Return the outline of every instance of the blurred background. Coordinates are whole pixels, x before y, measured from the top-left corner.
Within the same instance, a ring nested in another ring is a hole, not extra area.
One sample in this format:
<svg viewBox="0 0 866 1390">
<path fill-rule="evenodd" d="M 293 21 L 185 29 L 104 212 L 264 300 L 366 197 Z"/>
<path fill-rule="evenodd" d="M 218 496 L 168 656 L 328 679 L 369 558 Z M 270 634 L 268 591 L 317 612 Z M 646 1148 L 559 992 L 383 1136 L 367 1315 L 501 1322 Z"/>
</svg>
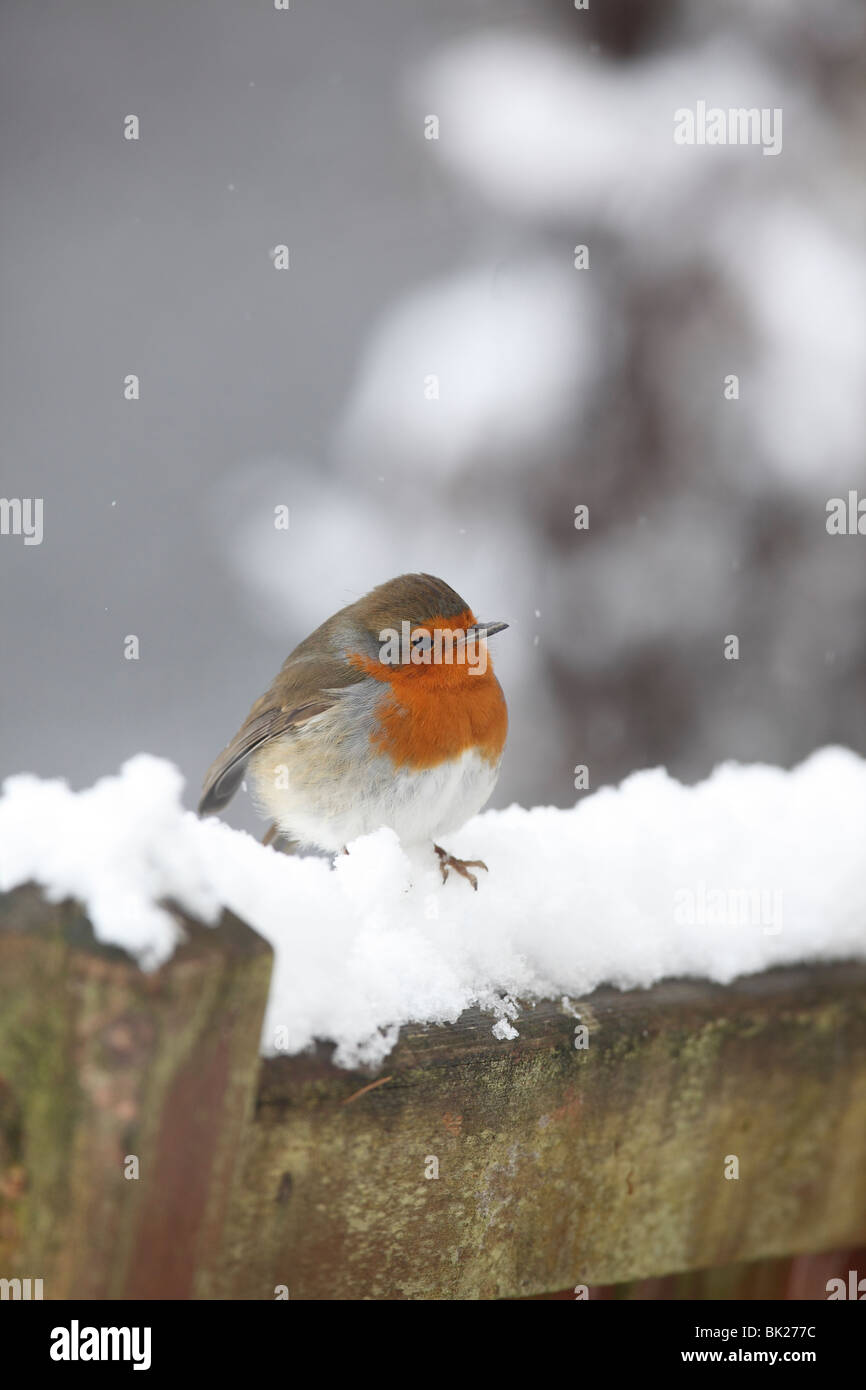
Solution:
<svg viewBox="0 0 866 1390">
<path fill-rule="evenodd" d="M 157 0 L 109 7 L 98 0 L 5 0 L 0 9 L 2 496 L 44 498 L 44 543 L 0 536 L 0 774 L 28 770 L 86 785 L 143 749 L 178 762 L 193 806 L 203 773 L 297 641 L 335 610 L 395 573 L 423 569 L 446 578 L 482 617 L 511 622 L 492 652 L 511 707 L 512 733 L 494 803 L 572 803 L 575 765 L 588 764 L 591 789 L 660 762 L 688 781 L 728 758 L 790 765 L 826 741 L 866 750 L 866 537 L 827 535 L 827 499 L 866 488 L 864 167 L 866 12 L 859 0 L 596 0 L 583 12 L 569 0 L 332 0 L 279 12 L 263 0 Z M 783 151 L 772 158 L 753 146 L 675 146 L 673 111 L 707 105 L 783 109 Z M 251 829 L 259 822 L 241 797 L 227 818 Z M 140 377 L 140 400 L 124 400 L 124 378 Z M 126 115 L 140 118 L 140 140 L 123 139 Z M 740 660 L 723 659 L 727 635 L 739 636 Z M 136 635 L 141 659 L 124 659 L 125 637 Z M 276 246 L 289 246 L 290 269 L 275 268 Z M 575 507 L 589 507 L 589 529 L 575 530 Z M 725 399 L 727 375 L 739 376 L 739 400 Z M 279 506 L 289 507 L 289 530 L 274 527 Z M 575 246 L 588 247 L 588 267 L 575 269 Z"/>
</svg>

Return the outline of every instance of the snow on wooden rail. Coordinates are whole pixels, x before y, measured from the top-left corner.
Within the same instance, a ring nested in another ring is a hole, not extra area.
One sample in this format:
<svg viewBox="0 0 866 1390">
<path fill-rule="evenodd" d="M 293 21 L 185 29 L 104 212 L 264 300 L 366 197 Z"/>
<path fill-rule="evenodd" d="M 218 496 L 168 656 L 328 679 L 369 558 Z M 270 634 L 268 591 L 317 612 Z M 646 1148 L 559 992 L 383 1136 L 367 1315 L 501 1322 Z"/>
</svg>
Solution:
<svg viewBox="0 0 866 1390">
<path fill-rule="evenodd" d="M 276 955 L 261 1040 L 264 1053 L 299 1054 L 318 1037 L 335 1041 L 334 1062 L 347 1067 L 386 1065 L 401 1026 L 456 1022 L 469 1008 L 482 1007 L 497 1038 L 513 1039 L 521 1027 L 517 1002 L 584 995 L 598 985 L 649 986 L 671 977 L 698 977 L 722 983 L 776 966 L 866 957 L 866 881 L 861 868 L 866 805 L 866 761 L 851 750 L 826 747 L 793 769 L 726 764 L 696 786 L 683 786 L 660 768 L 635 772 L 617 788 L 603 787 L 567 809 L 511 807 L 477 816 L 447 841 L 449 850 L 489 865 L 476 894 L 453 875 L 443 884 L 432 845 L 403 847 L 388 827 L 360 839 L 332 864 L 320 857 L 280 854 L 216 819 L 200 820 L 184 808 L 182 775 L 167 761 L 142 754 L 83 792 L 29 775 L 7 779 L 0 797 L 0 891 L 35 881 L 53 902 L 69 896 L 84 904 L 98 940 L 127 950 L 147 969 L 167 961 L 181 937 L 161 903 L 169 898 L 194 919 L 213 925 L 227 907 L 269 942 Z"/>
<path fill-rule="evenodd" d="M 855 961 L 779 968 L 722 985 L 672 980 L 642 991 L 596 990 L 584 998 L 523 1008 L 518 1039 L 496 1040 L 487 1016 L 467 1010 L 455 1025 L 407 1025 L 378 1074 L 335 1067 L 326 1044 L 305 1055 L 261 1059 L 258 1045 L 273 963 L 269 945 L 230 913 L 207 929 L 174 909 L 187 941 L 151 974 L 118 948 L 99 941 L 76 903 L 46 904 L 37 888 L 26 885 L 0 899 L 0 1277 L 42 1279 L 45 1298 L 465 1299 L 527 1296 L 855 1245 L 866 1241 L 866 965 Z"/>
</svg>

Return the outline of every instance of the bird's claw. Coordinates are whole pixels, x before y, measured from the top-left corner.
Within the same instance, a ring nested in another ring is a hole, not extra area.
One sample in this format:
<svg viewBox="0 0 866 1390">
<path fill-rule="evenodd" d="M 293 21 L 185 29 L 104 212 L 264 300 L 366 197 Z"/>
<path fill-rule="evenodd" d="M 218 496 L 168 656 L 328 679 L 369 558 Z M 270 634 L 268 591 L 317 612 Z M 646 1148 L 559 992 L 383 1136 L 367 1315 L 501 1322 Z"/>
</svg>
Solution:
<svg viewBox="0 0 866 1390">
<path fill-rule="evenodd" d="M 467 861 L 456 858 L 438 845 L 434 845 L 435 851 L 439 857 L 440 867 L 443 882 L 447 881 L 449 867 L 453 868 L 458 874 L 466 879 L 471 883 L 473 890 L 477 891 L 478 883 L 476 876 L 469 871 L 473 868 L 481 868 L 488 872 L 487 865 L 481 860 Z"/>
</svg>

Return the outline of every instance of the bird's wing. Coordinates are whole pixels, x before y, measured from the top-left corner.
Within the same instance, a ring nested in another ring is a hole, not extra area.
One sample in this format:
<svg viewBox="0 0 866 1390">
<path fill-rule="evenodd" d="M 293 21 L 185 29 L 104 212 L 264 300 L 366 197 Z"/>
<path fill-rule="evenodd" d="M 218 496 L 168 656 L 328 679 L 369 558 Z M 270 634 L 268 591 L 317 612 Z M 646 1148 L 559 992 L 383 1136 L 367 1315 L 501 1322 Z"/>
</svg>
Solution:
<svg viewBox="0 0 866 1390">
<path fill-rule="evenodd" d="M 218 812 L 228 803 L 242 781 L 250 755 L 265 743 L 303 725 L 310 719 L 326 711 L 333 703 L 333 699 L 322 699 L 288 709 L 271 704 L 256 715 L 255 709 L 232 741 L 213 763 L 206 774 L 197 813 L 203 815 Z"/>
<path fill-rule="evenodd" d="M 213 763 L 206 774 L 198 811 L 200 815 L 218 812 L 228 803 L 242 781 L 250 755 L 267 742 L 300 728 L 308 721 L 332 707 L 342 689 L 363 680 L 363 672 L 341 657 L 310 650 L 311 644 L 330 628 L 327 623 L 291 653 L 270 688 L 252 707 L 246 720 L 232 741 Z"/>
</svg>

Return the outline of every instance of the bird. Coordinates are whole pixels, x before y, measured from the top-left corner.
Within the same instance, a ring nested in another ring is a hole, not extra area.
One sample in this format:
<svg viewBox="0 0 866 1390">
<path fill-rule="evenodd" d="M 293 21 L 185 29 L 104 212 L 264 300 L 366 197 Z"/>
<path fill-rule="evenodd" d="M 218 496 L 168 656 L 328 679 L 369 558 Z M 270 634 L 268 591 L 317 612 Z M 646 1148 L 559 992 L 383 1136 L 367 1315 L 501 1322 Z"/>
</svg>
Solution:
<svg viewBox="0 0 866 1390">
<path fill-rule="evenodd" d="M 509 626 L 503 622 L 479 622 L 463 598 L 443 580 L 422 572 L 391 578 L 329 618 L 291 652 L 265 694 L 254 703 L 242 727 L 206 773 L 198 811 L 201 816 L 221 812 L 244 779 L 259 813 L 273 821 L 263 841 L 283 840 L 332 853 L 348 853 L 347 842 L 389 826 L 406 847 L 432 842 L 444 882 L 452 870 L 478 890 L 474 869 L 488 869 L 482 860 L 460 860 L 439 844 L 480 810 L 494 791 L 509 727 L 506 700 L 489 658 L 486 640 Z"/>
</svg>

